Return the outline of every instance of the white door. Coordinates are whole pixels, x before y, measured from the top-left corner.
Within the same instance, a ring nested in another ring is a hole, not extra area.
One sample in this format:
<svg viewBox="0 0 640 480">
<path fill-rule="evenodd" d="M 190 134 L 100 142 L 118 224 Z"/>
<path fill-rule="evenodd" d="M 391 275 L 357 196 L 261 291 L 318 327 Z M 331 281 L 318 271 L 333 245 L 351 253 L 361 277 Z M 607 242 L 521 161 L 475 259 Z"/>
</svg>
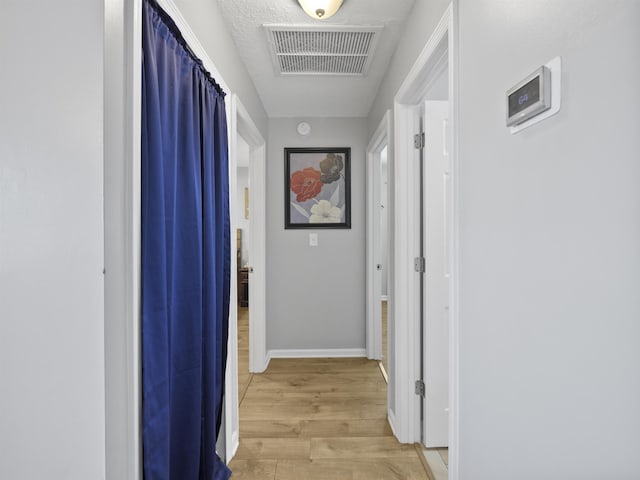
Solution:
<svg viewBox="0 0 640 480">
<path fill-rule="evenodd" d="M 426 101 L 424 107 L 424 128 L 425 136 L 424 159 L 424 255 L 425 259 L 424 296 L 424 352 L 423 361 L 425 390 L 424 405 L 424 435 L 423 442 L 427 448 L 448 446 L 448 287 L 449 283 L 447 245 L 447 199 L 449 176 L 449 163 L 447 133 L 448 101 Z"/>
</svg>

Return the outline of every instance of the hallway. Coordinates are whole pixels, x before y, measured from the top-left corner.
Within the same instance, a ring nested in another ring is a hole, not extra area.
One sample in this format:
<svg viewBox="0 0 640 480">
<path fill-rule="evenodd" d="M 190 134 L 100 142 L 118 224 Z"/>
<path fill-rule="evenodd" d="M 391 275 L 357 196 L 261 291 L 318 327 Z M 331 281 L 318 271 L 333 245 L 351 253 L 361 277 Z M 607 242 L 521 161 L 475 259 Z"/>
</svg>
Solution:
<svg viewBox="0 0 640 480">
<path fill-rule="evenodd" d="M 386 386 L 377 362 L 363 358 L 315 359 L 273 359 L 266 373 L 246 375 L 248 360 L 248 309 L 239 309 L 238 331 L 239 337 L 240 446 L 236 455 L 230 464 L 234 479 L 272 479 L 276 480 L 299 479 L 424 479 L 428 478 L 414 445 L 401 445 L 394 438 L 386 419 Z"/>
</svg>

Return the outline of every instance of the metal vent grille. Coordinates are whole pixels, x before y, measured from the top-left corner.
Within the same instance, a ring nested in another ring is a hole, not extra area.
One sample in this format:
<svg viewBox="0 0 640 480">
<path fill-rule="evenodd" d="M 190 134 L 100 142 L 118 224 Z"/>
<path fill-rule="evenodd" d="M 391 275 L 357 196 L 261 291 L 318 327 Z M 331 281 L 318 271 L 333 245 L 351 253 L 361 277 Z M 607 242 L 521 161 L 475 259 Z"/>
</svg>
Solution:
<svg viewBox="0 0 640 480">
<path fill-rule="evenodd" d="M 373 55 L 381 27 L 341 27 L 337 26 L 316 28 L 307 26 L 301 27 L 265 25 L 277 71 L 281 74 L 358 75 L 365 75 Z"/>
</svg>

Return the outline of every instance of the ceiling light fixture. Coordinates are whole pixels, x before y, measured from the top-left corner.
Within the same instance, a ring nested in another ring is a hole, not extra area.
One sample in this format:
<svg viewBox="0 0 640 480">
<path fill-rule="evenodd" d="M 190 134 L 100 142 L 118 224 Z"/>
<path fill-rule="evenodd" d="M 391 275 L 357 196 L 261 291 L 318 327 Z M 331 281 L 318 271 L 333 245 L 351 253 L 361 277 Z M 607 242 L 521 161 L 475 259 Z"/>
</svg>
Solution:
<svg viewBox="0 0 640 480">
<path fill-rule="evenodd" d="M 343 0 L 297 0 L 300 5 L 308 15 L 315 19 L 326 19 L 334 15 L 342 5 Z"/>
</svg>

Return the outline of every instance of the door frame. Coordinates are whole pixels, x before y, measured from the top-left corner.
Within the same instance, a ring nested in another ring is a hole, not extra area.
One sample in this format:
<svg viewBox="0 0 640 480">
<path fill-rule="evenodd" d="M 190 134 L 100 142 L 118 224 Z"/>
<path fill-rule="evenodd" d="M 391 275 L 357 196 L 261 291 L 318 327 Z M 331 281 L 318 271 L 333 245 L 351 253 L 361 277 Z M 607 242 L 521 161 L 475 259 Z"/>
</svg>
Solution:
<svg viewBox="0 0 640 480">
<path fill-rule="evenodd" d="M 142 0 L 106 0 L 105 5 L 104 33 L 105 41 L 105 63 L 110 67 L 104 70 L 104 242 L 105 253 L 104 264 L 105 305 L 104 320 L 105 343 L 105 477 L 109 479 L 138 480 L 142 478 L 142 446 L 140 425 L 141 415 L 140 315 L 141 179 L 141 124 Z"/>
<path fill-rule="evenodd" d="M 394 184 L 403 187 L 393 189 L 395 242 L 393 250 L 395 270 L 393 284 L 396 300 L 393 305 L 393 316 L 395 320 L 395 365 L 396 385 L 394 402 L 395 408 L 392 427 L 400 442 L 411 443 L 420 441 L 420 397 L 414 393 L 414 383 L 419 377 L 420 360 L 419 343 L 419 284 L 414 267 L 414 258 L 418 256 L 418 228 L 415 221 L 419 207 L 415 200 L 418 196 L 417 171 L 416 162 L 410 161 L 415 155 L 413 140 L 419 115 L 419 109 L 432 83 L 442 72 L 444 68 L 449 68 L 449 122 L 451 134 L 450 154 L 451 158 L 451 189 L 448 200 L 449 265 L 451 274 L 449 290 L 449 479 L 457 480 L 459 475 L 458 459 L 459 455 L 458 430 L 459 420 L 458 397 L 458 248 L 458 186 L 457 182 L 458 130 L 457 112 L 458 82 L 457 2 L 453 1 L 446 10 L 394 98 Z"/>
<path fill-rule="evenodd" d="M 106 422 L 105 459 L 107 479 L 138 480 L 142 479 L 141 401 L 140 310 L 141 152 L 140 147 L 141 135 L 142 0 L 106 0 L 105 5 L 105 61 L 112 67 L 104 71 L 104 173 L 105 279 L 105 416 Z M 264 226 L 264 181 L 265 143 L 237 96 L 235 101 L 226 101 L 227 122 L 230 144 L 232 132 L 239 133 L 254 146 L 250 162 L 254 166 L 252 180 L 259 190 L 254 192 L 256 216 L 261 216 Z M 158 4 L 169 14 L 180 30 L 187 43 L 224 91 L 230 94 L 231 90 L 172 0 L 158 0 Z M 261 365 L 266 366 L 266 336 L 264 332 L 264 309 L 262 309 L 262 326 L 258 320 L 251 344 L 256 350 L 254 356 L 258 372 Z M 261 238 L 253 239 L 252 248 L 261 256 L 259 277 L 264 288 L 265 241 L 263 228 Z M 231 287 L 235 291 L 237 271 L 231 270 Z M 230 358 L 227 365 L 234 363 L 237 372 L 237 359 Z M 264 294 L 254 302 L 264 304 Z M 235 407 L 225 402 L 225 412 Z M 235 104 L 236 114 L 232 115 L 231 103 Z M 229 176 L 236 176 L 234 164 Z M 237 118 L 232 129 L 231 118 Z M 257 293 L 262 289 L 257 286 L 253 290 Z M 230 190 L 230 202 L 234 200 Z"/>
<path fill-rule="evenodd" d="M 237 192 L 238 137 L 241 137 L 249 146 L 250 153 L 249 164 L 249 172 L 251 193 L 250 212 L 249 249 L 251 253 L 250 294 L 249 326 L 250 372 L 263 371 L 266 367 L 266 337 L 265 320 L 266 278 L 265 274 L 266 256 L 265 234 L 266 220 L 266 199 L 265 170 L 266 154 L 265 141 L 236 93 L 230 97 L 229 161 L 231 228 L 232 233 L 236 228 L 236 215 L 240 206 L 236 204 Z M 239 445 L 239 403 L 238 380 L 238 338 L 237 321 L 238 317 L 237 302 L 237 257 L 231 254 L 231 266 L 232 278 L 229 317 L 229 329 L 224 408 L 225 459 L 228 463 L 236 452 Z"/>
<path fill-rule="evenodd" d="M 366 350 L 368 359 L 382 360 L 382 336 L 381 313 L 381 274 L 376 267 L 380 260 L 380 213 L 381 193 L 380 186 L 381 182 L 380 163 L 381 152 L 386 146 L 388 163 L 392 164 L 391 131 L 391 111 L 387 110 L 372 137 L 366 149 L 366 183 L 367 187 L 366 200 L 366 217 L 367 221 L 366 234 Z M 388 301 L 392 302 L 393 295 L 388 291 Z M 391 271 L 391 267 L 387 265 L 388 270 Z"/>
</svg>

